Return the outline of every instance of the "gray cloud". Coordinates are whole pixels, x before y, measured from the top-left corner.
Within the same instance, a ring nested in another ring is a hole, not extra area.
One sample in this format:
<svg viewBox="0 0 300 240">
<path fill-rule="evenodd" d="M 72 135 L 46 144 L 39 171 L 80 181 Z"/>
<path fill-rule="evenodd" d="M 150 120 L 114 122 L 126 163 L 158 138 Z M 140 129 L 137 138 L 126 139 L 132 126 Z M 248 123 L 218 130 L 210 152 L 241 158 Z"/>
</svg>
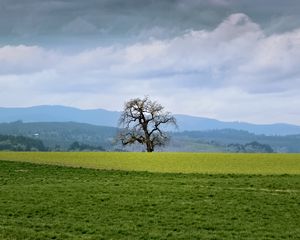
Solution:
<svg viewBox="0 0 300 240">
<path fill-rule="evenodd" d="M 280 34 L 266 35 L 259 25 L 255 23 L 245 14 L 240 13 L 231 15 L 227 18 L 213 30 L 190 31 L 180 36 L 164 40 L 151 40 L 147 42 L 116 46 L 92 48 L 75 53 L 67 54 L 35 46 L 7 46 L 0 48 L 1 73 L 19 73 L 53 69 L 63 73 L 81 72 L 82 73 L 93 72 L 106 75 L 111 78 L 117 77 L 147 79 L 158 77 L 183 76 L 194 81 L 198 77 L 203 77 L 209 80 L 207 82 L 199 80 L 199 87 L 207 86 L 220 87 L 231 84 L 236 85 L 243 84 L 247 90 L 247 82 L 252 86 L 257 84 L 261 87 L 264 81 L 279 82 L 283 79 L 296 79 L 299 73 L 297 69 L 300 52 L 298 41 L 300 30 Z M 218 86 L 213 85 L 214 81 Z"/>
<path fill-rule="evenodd" d="M 84 19 L 80 17 L 77 18 L 62 26 L 62 32 L 66 34 L 88 34 L 95 33 L 99 30 L 98 29 L 95 25 Z"/>
<path fill-rule="evenodd" d="M 243 12 L 260 25 L 267 34 L 289 31 L 298 27 L 300 23 L 300 4 L 294 0 L 269 0 L 262 2 L 258 0 L 171 0 L 159 1 L 137 0 L 89 0 L 85 1 L 79 0 L 49 0 L 45 1 L 35 0 L 0 0 L 0 43 L 5 44 L 11 43 L 16 44 L 34 44 L 46 46 L 66 47 L 66 45 L 87 46 L 107 45 L 111 43 L 132 42 L 143 40 L 148 40 L 151 36 L 164 39 L 182 35 L 186 30 L 214 29 L 226 16 L 239 12 Z"/>
<path fill-rule="evenodd" d="M 153 39 L 137 43 L 93 47 L 74 52 L 68 52 L 57 50 L 50 50 L 46 47 L 21 45 L 17 46 L 9 45 L 0 47 L 0 101 L 9 103 L 9 105 L 64 104 L 87 108 L 102 107 L 113 109 L 120 109 L 124 100 L 130 98 L 149 94 L 167 106 L 171 111 L 219 118 L 226 120 L 239 120 L 259 122 L 282 121 L 300 124 L 295 116 L 300 114 L 297 102 L 300 102 L 300 72 L 298 67 L 300 63 L 300 28 L 287 32 L 268 34 L 260 25 L 243 13 L 237 13 L 225 18 L 213 29 L 186 31 L 180 35 L 165 39 Z M 214 4 L 226 4 L 220 2 Z"/>
<path fill-rule="evenodd" d="M 299 124 L 300 80 L 299 60 L 300 56 L 300 3 L 295 0 L 251 0 L 166 0 L 162 1 L 132 0 L 0 0 L 0 100 L 4 106 L 24 106 L 42 104 L 63 104 L 85 108 L 101 107 L 118 110 L 126 99 L 147 94 L 160 101 L 171 111 L 211 117 L 227 120 L 240 120 L 258 122 L 289 122 Z"/>
</svg>

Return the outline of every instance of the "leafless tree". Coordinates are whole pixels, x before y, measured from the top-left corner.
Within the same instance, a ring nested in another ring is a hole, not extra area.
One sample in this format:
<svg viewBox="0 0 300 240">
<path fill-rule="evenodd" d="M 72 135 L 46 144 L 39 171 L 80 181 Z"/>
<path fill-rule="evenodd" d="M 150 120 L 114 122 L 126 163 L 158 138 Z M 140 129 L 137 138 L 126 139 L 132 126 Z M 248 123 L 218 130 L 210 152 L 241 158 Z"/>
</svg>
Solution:
<svg viewBox="0 0 300 240">
<path fill-rule="evenodd" d="M 138 143 L 145 145 L 147 152 L 153 152 L 156 146 L 163 146 L 169 141 L 169 137 L 165 131 L 163 131 L 163 126 L 170 125 L 177 126 L 175 117 L 172 116 L 171 113 L 164 111 L 164 107 L 155 101 L 151 101 L 148 97 L 144 97 L 143 99 L 137 98 L 131 100 L 125 103 L 123 112 L 121 115 L 119 122 L 120 131 L 118 137 L 121 141 L 123 145 Z"/>
</svg>

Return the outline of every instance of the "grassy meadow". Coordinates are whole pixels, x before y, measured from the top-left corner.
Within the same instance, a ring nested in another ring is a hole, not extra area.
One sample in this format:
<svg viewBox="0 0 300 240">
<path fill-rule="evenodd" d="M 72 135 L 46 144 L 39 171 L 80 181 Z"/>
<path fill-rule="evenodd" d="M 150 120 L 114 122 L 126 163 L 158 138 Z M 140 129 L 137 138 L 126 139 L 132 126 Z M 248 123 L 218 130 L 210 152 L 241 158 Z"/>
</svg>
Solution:
<svg viewBox="0 0 300 240">
<path fill-rule="evenodd" d="M 300 177 L 299 154 L 208 154 L 162 153 L 149 154 L 145 153 L 28 153 L 0 152 L 0 240 L 67 239 L 219 239 L 300 239 Z"/>
</svg>

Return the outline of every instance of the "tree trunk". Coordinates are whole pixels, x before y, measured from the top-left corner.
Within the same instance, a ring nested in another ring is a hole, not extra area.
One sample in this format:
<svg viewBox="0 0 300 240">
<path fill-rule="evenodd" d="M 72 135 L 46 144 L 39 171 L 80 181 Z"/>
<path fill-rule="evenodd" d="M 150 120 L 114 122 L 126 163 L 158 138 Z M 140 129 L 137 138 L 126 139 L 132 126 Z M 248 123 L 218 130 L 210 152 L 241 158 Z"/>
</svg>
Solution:
<svg viewBox="0 0 300 240">
<path fill-rule="evenodd" d="M 144 121 L 143 128 L 145 135 L 145 140 L 147 152 L 152 152 L 154 151 L 154 147 L 151 141 L 149 132 L 147 126 L 148 125 L 146 121 L 145 123 Z"/>
<path fill-rule="evenodd" d="M 153 147 L 150 139 L 148 139 L 147 138 L 146 143 L 147 152 L 153 152 L 154 150 L 154 148 Z"/>
</svg>

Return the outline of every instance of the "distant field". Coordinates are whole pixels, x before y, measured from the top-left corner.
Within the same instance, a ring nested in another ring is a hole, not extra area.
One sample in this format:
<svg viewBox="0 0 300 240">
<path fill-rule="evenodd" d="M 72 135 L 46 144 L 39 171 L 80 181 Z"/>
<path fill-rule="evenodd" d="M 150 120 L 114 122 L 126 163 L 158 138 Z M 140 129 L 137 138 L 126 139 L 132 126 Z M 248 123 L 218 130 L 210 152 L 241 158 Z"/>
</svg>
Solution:
<svg viewBox="0 0 300 240">
<path fill-rule="evenodd" d="M 33 164 L 22 162 L 0 161 L 0 240 L 48 240 L 52 239 L 61 240 L 86 239 L 90 240 L 123 239 L 192 239 L 219 240 L 296 239 L 300 239 L 300 229 L 299 225 L 300 215 L 300 175 L 289 175 L 201 174 L 158 173 L 123 171 L 112 171 Z M 35 156 L 35 161 L 42 157 L 55 157 L 57 162 L 65 154 L 47 154 L 43 155 L 35 154 L 26 154 L 22 157 Z M 95 156 L 102 156 L 95 154 L 77 154 L 81 156 Z M 126 155 L 120 155 L 118 161 L 124 161 Z M 72 158 L 65 158 L 66 162 L 74 164 Z M 252 159 L 249 155 L 245 155 L 243 161 Z M 108 166 L 114 167 L 115 160 Z M 142 156 L 146 155 L 134 154 L 129 156 Z M 152 156 L 170 156 L 157 154 Z M 197 155 L 197 162 L 202 159 Z M 163 158 L 155 161 L 163 162 Z M 67 154 L 69 157 L 78 155 Z M 164 165 L 174 170 L 170 165 Z"/>
<path fill-rule="evenodd" d="M 51 164 L 66 166 L 113 170 L 138 171 L 160 172 L 173 173 L 215 173 L 226 174 L 230 173 L 235 174 L 300 174 L 300 154 L 238 154 L 216 153 L 127 153 L 105 152 L 15 152 L 0 152 L 0 160 L 22 161 L 34 163 Z"/>
</svg>

